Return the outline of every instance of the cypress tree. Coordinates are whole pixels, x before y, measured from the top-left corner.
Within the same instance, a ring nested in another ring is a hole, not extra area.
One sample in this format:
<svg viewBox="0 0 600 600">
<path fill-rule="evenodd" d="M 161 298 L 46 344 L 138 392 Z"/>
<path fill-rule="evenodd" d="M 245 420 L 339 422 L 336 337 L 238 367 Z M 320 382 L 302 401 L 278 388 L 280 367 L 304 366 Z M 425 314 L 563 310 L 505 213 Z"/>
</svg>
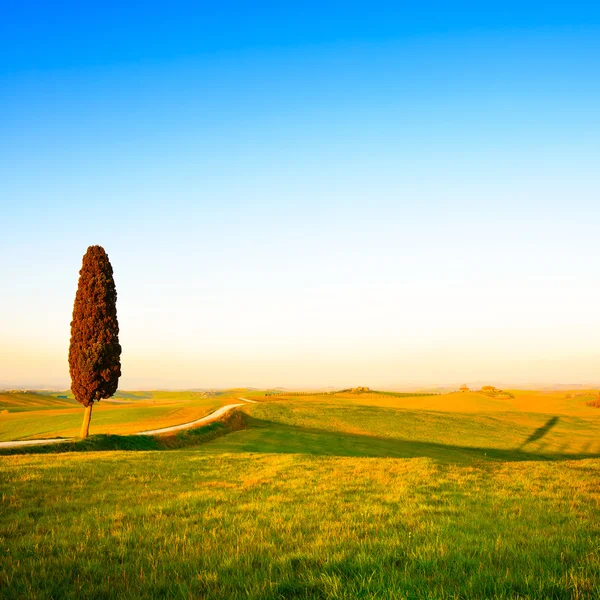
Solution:
<svg viewBox="0 0 600 600">
<path fill-rule="evenodd" d="M 83 258 L 73 312 L 69 353 L 69 363 L 71 379 L 71 389 L 76 399 L 86 408 L 81 433 L 82 439 L 88 435 L 93 403 L 112 396 L 116 391 L 121 373 L 120 362 L 121 347 L 118 338 L 119 331 L 116 310 L 116 289 L 113 277 L 113 270 L 105 250 L 100 246 L 90 246 Z"/>
</svg>

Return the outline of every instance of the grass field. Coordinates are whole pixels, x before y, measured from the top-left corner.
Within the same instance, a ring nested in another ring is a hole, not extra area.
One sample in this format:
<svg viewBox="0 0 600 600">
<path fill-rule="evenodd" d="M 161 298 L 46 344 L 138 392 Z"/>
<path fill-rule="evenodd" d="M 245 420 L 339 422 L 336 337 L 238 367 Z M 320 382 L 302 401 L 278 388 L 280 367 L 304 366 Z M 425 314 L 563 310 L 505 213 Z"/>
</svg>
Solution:
<svg viewBox="0 0 600 600">
<path fill-rule="evenodd" d="M 103 444 L 104 437 L 77 452 L 62 453 L 59 448 L 0 457 L 0 593 L 3 597 L 52 598 L 438 598 L 599 598 L 600 579 L 600 410 L 585 406 L 591 395 L 510 391 L 515 398 L 500 400 L 473 393 L 415 397 L 352 393 L 310 397 L 263 396 L 260 392 L 235 391 L 231 394 L 265 401 L 244 407 L 235 417 L 237 425 L 215 433 L 218 424 L 179 435 L 177 444 L 150 440 L 130 451 L 88 451 Z"/>
<path fill-rule="evenodd" d="M 237 397 L 235 390 L 212 396 L 204 396 L 200 393 L 188 392 L 118 392 L 113 399 L 101 401 L 94 405 L 90 430 L 90 434 L 114 434 L 125 435 L 141 431 L 185 423 L 201 418 L 219 407 L 232 402 Z M 72 396 L 71 392 L 63 392 L 50 395 L 41 393 L 17 394 L 0 393 L 0 441 L 56 437 L 71 437 L 79 434 L 83 418 L 83 408 Z M 57 396 L 68 396 L 61 399 Z"/>
</svg>

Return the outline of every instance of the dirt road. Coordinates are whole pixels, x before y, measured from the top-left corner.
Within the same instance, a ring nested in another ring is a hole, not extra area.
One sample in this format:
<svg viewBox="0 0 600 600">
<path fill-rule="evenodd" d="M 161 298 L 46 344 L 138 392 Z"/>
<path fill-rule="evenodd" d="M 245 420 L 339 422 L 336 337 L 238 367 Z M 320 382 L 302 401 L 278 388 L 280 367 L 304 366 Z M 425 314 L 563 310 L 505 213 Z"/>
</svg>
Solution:
<svg viewBox="0 0 600 600">
<path fill-rule="evenodd" d="M 191 422 L 159 429 L 144 431 L 133 434 L 134 435 L 158 435 L 189 428 L 199 425 L 206 424 L 218 419 L 231 410 L 239 406 L 243 406 L 243 403 L 236 403 L 223 406 L 206 416 Z M 7 448 L 47 444 L 58 443 L 67 441 L 71 441 L 77 438 L 53 438 L 49 439 L 24 440 L 16 441 L 10 441 L 0 442 L 0 448 Z M 255 401 L 243 398 L 238 399 L 250 403 L 258 403 Z"/>
</svg>

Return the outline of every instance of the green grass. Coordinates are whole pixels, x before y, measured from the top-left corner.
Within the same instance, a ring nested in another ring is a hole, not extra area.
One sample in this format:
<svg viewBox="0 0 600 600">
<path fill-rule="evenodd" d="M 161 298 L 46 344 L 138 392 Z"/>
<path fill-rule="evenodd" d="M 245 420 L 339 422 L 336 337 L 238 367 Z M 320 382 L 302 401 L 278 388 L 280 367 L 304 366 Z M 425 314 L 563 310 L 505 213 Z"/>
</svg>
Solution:
<svg viewBox="0 0 600 600">
<path fill-rule="evenodd" d="M 92 434 L 97 433 L 117 435 L 127 434 L 185 423 L 201 418 L 221 406 L 235 401 L 235 397 L 231 392 L 207 397 L 195 392 L 146 392 L 128 393 L 118 392 L 114 398 L 123 402 L 101 401 L 94 405 L 90 430 Z M 77 436 L 83 419 L 83 407 L 72 398 L 60 399 L 54 395 L 36 394 L 0 394 L 0 441 Z"/>
<path fill-rule="evenodd" d="M 9 413 L 29 411 L 37 411 L 47 409 L 54 410 L 58 408 L 73 408 L 79 404 L 72 398 L 58 398 L 57 395 L 65 395 L 64 393 L 58 394 L 27 393 L 11 392 L 0 392 L 0 412 L 5 411 Z"/>
<path fill-rule="evenodd" d="M 0 456 L 8 456 L 38 454 L 60 454 L 74 452 L 102 452 L 119 450 L 136 451 L 161 450 L 172 450 L 178 448 L 199 446 L 222 436 L 247 427 L 248 418 L 243 412 L 231 411 L 217 421 L 213 421 L 205 425 L 173 432 L 167 435 L 153 436 L 141 435 L 114 435 L 100 434 L 92 435 L 84 439 L 76 438 L 50 444 L 16 447 L 0 448 Z"/>
<path fill-rule="evenodd" d="M 165 438 L 129 436 L 94 436 L 85 442 L 11 451 L 11 456 L 0 456 L 0 596 L 10 598 L 278 598 L 489 599 L 597 599 L 600 586 L 600 428 L 597 409 L 582 407 L 583 396 L 572 403 L 559 396 L 524 397 L 517 392 L 508 404 L 483 403 L 481 412 L 449 411 L 455 396 L 447 395 L 433 399 L 378 396 L 297 398 L 248 406 L 219 423 Z M 477 399 L 460 397 L 461 407 L 470 406 Z M 414 407 L 416 402 L 427 402 L 428 409 Z"/>
<path fill-rule="evenodd" d="M 600 420 L 594 416 L 585 417 L 565 415 L 555 416 L 550 414 L 502 412 L 477 414 L 414 410 L 353 404 L 305 403 L 301 401 L 267 403 L 243 408 L 251 415 L 250 428 L 223 439 L 210 448 L 226 452 L 244 451 L 293 452 L 350 456 L 374 456 L 403 457 L 424 456 L 443 461 L 450 460 L 493 457 L 509 460 L 544 458 L 600 457 Z"/>
<path fill-rule="evenodd" d="M 591 598 L 600 584 L 597 460 L 556 463 L 489 463 L 467 466 L 437 463 L 431 459 L 399 460 L 263 454 L 214 455 L 184 450 L 174 452 L 91 453 L 54 457 L 13 457 L 3 472 L 3 509 L 11 514 L 2 528 L 1 588 L 12 597 L 85 597 L 342 598 L 371 597 L 396 598 Z"/>
</svg>

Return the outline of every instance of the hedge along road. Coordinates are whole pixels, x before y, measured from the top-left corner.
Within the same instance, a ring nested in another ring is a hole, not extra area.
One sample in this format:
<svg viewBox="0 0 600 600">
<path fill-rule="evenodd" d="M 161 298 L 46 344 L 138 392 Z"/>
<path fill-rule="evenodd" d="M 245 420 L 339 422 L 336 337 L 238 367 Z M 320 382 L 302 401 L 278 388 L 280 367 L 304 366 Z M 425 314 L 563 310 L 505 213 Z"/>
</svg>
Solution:
<svg viewBox="0 0 600 600">
<path fill-rule="evenodd" d="M 171 432 L 189 428 L 211 422 L 218 419 L 234 408 L 245 405 L 242 403 L 236 403 L 223 406 L 206 416 L 194 421 L 174 426 L 158 429 L 139 432 L 132 435 L 158 435 Z M 7 448 L 48 444 L 70 441 L 77 438 L 52 438 L 50 439 L 44 439 L 28 440 L 0 442 L 0 448 Z M 251 403 L 256 403 L 256 401 L 243 398 L 238 399 Z"/>
</svg>

